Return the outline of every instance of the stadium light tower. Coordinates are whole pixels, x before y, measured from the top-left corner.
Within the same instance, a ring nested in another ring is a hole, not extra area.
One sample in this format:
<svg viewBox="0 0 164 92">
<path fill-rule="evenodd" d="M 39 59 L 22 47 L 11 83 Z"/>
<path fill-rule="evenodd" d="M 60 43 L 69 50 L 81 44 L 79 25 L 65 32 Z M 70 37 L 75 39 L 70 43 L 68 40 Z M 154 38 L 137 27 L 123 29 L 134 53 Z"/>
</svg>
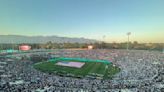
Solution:
<svg viewBox="0 0 164 92">
<path fill-rule="evenodd" d="M 164 53 L 164 43 L 163 45 L 163 55 Z"/>
<path fill-rule="evenodd" d="M 102 44 L 101 44 L 102 46 L 104 42 L 105 44 L 105 37 L 107 36 L 103 35 L 102 38 Z M 101 49 L 105 47 L 101 46 Z"/>
<path fill-rule="evenodd" d="M 127 34 L 128 38 L 127 45 L 127 50 L 129 50 L 129 37 L 131 34 L 131 32 L 128 32 Z"/>
<path fill-rule="evenodd" d="M 104 43 L 105 41 L 106 36 L 104 34 L 103 37 L 102 36 Z"/>
</svg>

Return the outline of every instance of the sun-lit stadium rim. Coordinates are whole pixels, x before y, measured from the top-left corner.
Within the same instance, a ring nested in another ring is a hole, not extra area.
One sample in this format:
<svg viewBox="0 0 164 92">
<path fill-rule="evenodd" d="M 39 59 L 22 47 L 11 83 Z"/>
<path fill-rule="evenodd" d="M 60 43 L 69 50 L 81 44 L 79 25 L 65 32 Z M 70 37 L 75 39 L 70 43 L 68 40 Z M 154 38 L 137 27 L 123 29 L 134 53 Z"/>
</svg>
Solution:
<svg viewBox="0 0 164 92">
<path fill-rule="evenodd" d="M 87 62 L 98 62 L 106 64 L 111 64 L 111 62 L 107 60 L 97 60 L 84 58 L 75 58 L 61 57 L 56 57 L 58 58 L 53 58 L 49 60 L 50 62 L 63 61 L 74 61 Z"/>
</svg>

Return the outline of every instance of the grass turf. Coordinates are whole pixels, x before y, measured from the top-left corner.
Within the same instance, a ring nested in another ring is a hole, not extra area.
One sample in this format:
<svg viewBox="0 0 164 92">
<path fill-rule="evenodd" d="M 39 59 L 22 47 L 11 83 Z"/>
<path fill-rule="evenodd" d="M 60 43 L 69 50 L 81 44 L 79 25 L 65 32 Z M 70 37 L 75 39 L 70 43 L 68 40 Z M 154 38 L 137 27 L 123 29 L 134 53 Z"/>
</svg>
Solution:
<svg viewBox="0 0 164 92">
<path fill-rule="evenodd" d="M 75 77 L 86 77 L 88 75 L 94 76 L 93 75 L 96 77 L 98 77 L 99 74 L 100 75 L 104 76 L 101 78 L 106 79 L 111 79 L 113 75 L 119 72 L 121 70 L 117 67 L 113 67 L 112 64 L 106 64 L 98 62 L 85 62 L 85 66 L 84 64 L 81 68 L 77 68 L 64 66 L 55 65 L 56 62 L 40 62 L 42 63 L 35 64 L 34 67 L 35 68 L 43 72 L 53 73 L 56 74 L 66 76 L 68 74 L 70 74 L 74 76 Z M 78 61 L 73 61 L 76 62 L 80 62 Z M 94 74 L 98 74 L 98 75 L 94 75 Z M 69 62 L 68 60 L 67 62 Z"/>
</svg>

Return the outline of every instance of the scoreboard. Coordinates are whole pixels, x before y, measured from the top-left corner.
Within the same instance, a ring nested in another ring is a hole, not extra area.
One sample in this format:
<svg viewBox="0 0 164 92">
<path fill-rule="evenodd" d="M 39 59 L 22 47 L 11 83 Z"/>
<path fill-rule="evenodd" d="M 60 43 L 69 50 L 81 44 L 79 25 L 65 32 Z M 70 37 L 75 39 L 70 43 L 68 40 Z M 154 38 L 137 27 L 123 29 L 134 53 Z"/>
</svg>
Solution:
<svg viewBox="0 0 164 92">
<path fill-rule="evenodd" d="M 19 48 L 19 50 L 26 51 L 30 50 L 31 48 L 31 46 L 27 45 L 20 45 Z"/>
</svg>

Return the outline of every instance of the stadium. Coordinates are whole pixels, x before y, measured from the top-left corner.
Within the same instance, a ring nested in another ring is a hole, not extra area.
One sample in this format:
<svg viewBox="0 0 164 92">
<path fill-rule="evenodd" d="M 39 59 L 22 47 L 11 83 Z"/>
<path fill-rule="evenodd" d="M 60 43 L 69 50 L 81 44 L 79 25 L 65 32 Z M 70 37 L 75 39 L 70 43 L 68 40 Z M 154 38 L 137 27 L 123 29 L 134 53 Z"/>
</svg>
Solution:
<svg viewBox="0 0 164 92">
<path fill-rule="evenodd" d="M 0 57 L 0 92 L 164 92 L 164 25 L 164 0 L 0 0 Z"/>
</svg>

